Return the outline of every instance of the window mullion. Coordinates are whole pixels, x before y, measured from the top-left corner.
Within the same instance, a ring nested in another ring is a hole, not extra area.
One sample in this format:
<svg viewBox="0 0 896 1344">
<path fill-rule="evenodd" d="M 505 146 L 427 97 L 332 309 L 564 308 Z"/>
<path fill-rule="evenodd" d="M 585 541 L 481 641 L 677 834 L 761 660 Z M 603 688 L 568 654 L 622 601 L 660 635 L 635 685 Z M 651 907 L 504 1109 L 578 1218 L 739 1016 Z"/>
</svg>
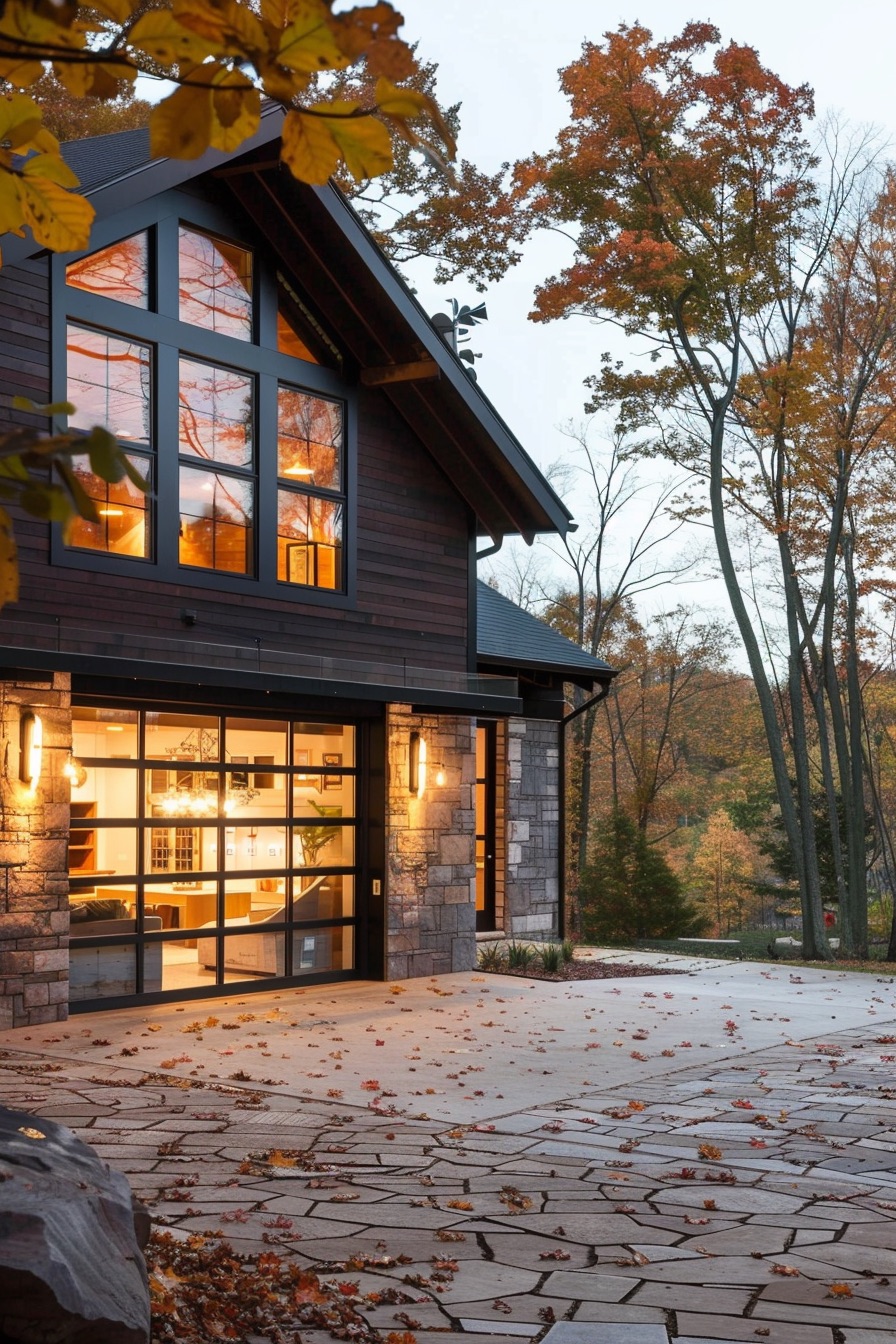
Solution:
<svg viewBox="0 0 896 1344">
<path fill-rule="evenodd" d="M 170 523 L 179 516 L 178 404 L 179 357 L 177 349 L 166 345 L 157 347 L 155 401 L 155 414 L 154 418 L 158 489 L 156 537 L 158 559 L 163 569 L 172 572 L 178 563 L 178 529 Z"/>
</svg>

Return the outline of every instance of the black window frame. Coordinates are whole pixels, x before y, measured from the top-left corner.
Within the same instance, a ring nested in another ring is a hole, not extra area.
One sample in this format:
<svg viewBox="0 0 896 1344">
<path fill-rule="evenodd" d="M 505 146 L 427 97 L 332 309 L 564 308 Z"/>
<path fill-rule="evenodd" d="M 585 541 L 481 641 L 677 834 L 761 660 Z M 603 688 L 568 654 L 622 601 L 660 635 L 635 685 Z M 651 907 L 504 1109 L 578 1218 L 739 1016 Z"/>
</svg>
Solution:
<svg viewBox="0 0 896 1344">
<path fill-rule="evenodd" d="M 281 353 L 277 347 L 278 272 L 285 274 L 298 294 L 302 294 L 301 276 L 295 276 L 251 225 L 243 225 L 212 203 L 172 190 L 95 225 L 87 250 L 52 256 L 52 400 L 65 401 L 67 385 L 66 336 L 68 322 L 148 344 L 153 350 L 154 374 L 152 405 L 154 481 L 150 559 L 66 546 L 59 525 L 51 528 L 51 561 L 60 567 L 176 585 L 180 589 L 214 590 L 302 605 L 353 608 L 357 600 L 357 389 L 341 370 Z M 176 391 L 180 356 L 241 371 L 252 377 L 255 389 L 256 503 L 254 526 L 255 572 L 252 576 L 180 564 L 176 523 L 160 528 L 160 519 L 178 519 L 180 463 Z M 277 390 L 281 383 L 342 404 L 343 415 L 342 492 L 324 492 L 343 508 L 342 587 L 334 589 L 291 583 L 277 578 L 278 483 L 277 438 Z M 177 286 L 178 229 L 183 225 L 254 250 L 254 334 L 251 342 L 180 321 Z M 147 309 L 83 291 L 66 283 L 66 268 L 71 262 L 144 230 L 150 234 L 149 305 Z M 63 431 L 66 422 L 60 418 L 54 429 Z"/>
</svg>

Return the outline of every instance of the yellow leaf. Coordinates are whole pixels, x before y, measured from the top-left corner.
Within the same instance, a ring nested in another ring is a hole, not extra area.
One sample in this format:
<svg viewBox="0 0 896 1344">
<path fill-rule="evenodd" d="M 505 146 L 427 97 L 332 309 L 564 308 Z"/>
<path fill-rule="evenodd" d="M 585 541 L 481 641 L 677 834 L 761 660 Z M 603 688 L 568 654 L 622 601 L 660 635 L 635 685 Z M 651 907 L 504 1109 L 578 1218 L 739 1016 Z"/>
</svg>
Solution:
<svg viewBox="0 0 896 1344">
<path fill-rule="evenodd" d="M 29 0 L 7 0 L 0 15 L 0 35 L 7 40 L 3 44 L 6 49 L 30 54 L 13 55 L 0 61 L 0 76 L 16 87 L 27 87 L 43 74 L 43 64 L 34 50 L 43 48 L 48 55 L 62 47 L 77 49 L 83 46 L 84 35 L 78 28 L 68 23 L 68 17 L 61 8 L 57 16 L 50 5 L 37 7 Z"/>
<path fill-rule="evenodd" d="M 209 53 L 208 44 L 177 22 L 168 9 L 150 11 L 141 17 L 131 31 L 131 42 L 164 67 L 185 63 L 201 63 Z"/>
<path fill-rule="evenodd" d="M 416 117 L 428 110 L 430 100 L 426 95 L 411 88 L 401 88 L 385 78 L 378 78 L 375 89 L 375 101 L 380 112 L 388 115 L 406 118 Z"/>
<path fill-rule="evenodd" d="M 289 23 L 282 33 L 276 52 L 276 61 L 289 69 L 304 74 L 311 74 L 324 69 L 342 69 L 349 63 L 349 59 L 340 48 L 328 23 L 329 7 L 318 0 L 298 0 L 288 6 Z"/>
<path fill-rule="evenodd" d="M 153 157 L 171 157 L 190 160 L 200 157 L 209 147 L 212 128 L 212 90 L 207 87 L 180 87 L 155 107 L 150 116 L 150 149 Z M 190 72 L 191 78 L 199 73 L 195 70 Z"/>
<path fill-rule="evenodd" d="M 54 63 L 54 75 L 73 96 L 80 98 L 89 96 L 108 99 L 116 98 L 122 90 L 124 84 L 133 82 L 138 74 L 134 66 L 97 62 L 68 63 L 64 61 Z"/>
<path fill-rule="evenodd" d="M 31 98 L 24 94 L 13 94 L 0 98 L 0 143 L 12 150 L 24 150 L 41 130 L 41 109 Z"/>
<path fill-rule="evenodd" d="M 392 142 L 388 131 L 384 124 L 371 114 L 359 117 L 329 117 L 328 122 L 332 135 L 340 150 L 346 166 L 355 179 L 359 181 L 377 176 L 389 170 L 393 162 Z"/>
<path fill-rule="evenodd" d="M 24 222 L 24 215 L 20 195 L 19 177 L 0 165 L 0 233 L 11 232 L 21 234 L 22 227 Z"/>
<path fill-rule="evenodd" d="M 314 184 L 325 184 L 341 161 L 340 151 L 329 129 L 326 119 L 321 117 L 307 116 L 293 110 L 288 113 L 284 121 L 282 135 L 282 159 L 296 178 L 301 181 Z"/>
<path fill-rule="evenodd" d="M 49 177 L 25 172 L 19 180 L 21 200 L 24 222 L 30 226 L 37 242 L 53 251 L 68 251 L 81 250 L 87 247 L 95 210 L 82 196 L 65 189 Z"/>
<path fill-rule="evenodd" d="M 177 21 L 185 28 L 206 40 L 215 51 L 252 57 L 254 53 L 267 50 L 268 43 L 264 29 L 258 17 L 241 0 L 174 0 L 172 11 Z"/>
<path fill-rule="evenodd" d="M 215 87 L 212 100 L 212 123 L 211 142 L 212 146 L 223 151 L 235 150 L 256 131 L 260 119 L 261 99 L 259 91 L 240 75 L 229 76 L 225 87 Z"/>
<path fill-rule="evenodd" d="M 25 163 L 22 170 L 24 176 L 32 176 L 43 177 L 52 181 L 65 188 L 72 188 L 78 186 L 79 179 L 69 166 L 56 154 L 41 153 L 30 157 Z"/>
<path fill-rule="evenodd" d="M 91 0 L 91 9 L 97 11 L 101 16 L 109 19 L 118 24 L 123 24 L 131 17 L 134 7 L 133 0 Z"/>
</svg>

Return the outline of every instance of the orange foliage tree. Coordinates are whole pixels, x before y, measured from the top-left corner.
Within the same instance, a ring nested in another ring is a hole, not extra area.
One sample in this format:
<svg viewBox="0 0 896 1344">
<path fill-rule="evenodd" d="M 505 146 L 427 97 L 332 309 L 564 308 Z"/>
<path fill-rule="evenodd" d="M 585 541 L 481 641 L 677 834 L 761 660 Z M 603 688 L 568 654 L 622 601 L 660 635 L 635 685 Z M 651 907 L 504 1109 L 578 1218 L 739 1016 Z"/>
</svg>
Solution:
<svg viewBox="0 0 896 1344">
<path fill-rule="evenodd" d="M 561 75 L 571 114 L 552 152 L 517 165 L 515 201 L 532 226 L 559 226 L 576 237 L 573 263 L 539 287 L 533 318 L 544 321 L 579 313 L 613 323 L 653 347 L 648 371 L 631 370 L 607 356 L 591 381 L 593 407 L 614 406 L 626 426 L 663 426 L 652 447 L 693 474 L 695 507 L 708 513 L 723 579 L 757 690 L 783 823 L 798 866 L 806 952 L 827 957 L 811 798 L 822 787 L 829 801 L 832 841 L 839 867 L 842 947 L 857 954 L 866 948 L 867 907 L 861 685 L 863 593 L 882 586 L 896 548 L 890 498 L 896 363 L 892 186 L 881 178 L 866 144 L 811 147 L 806 130 L 815 110 L 808 86 L 790 87 L 765 67 L 752 47 L 723 42 L 713 24 L 691 23 L 671 41 L 657 42 L 642 25 L 623 26 L 583 52 Z M 736 545 L 744 532 L 765 566 L 763 602 L 748 599 L 760 582 Z M 841 848 L 836 820 L 837 795 L 846 804 L 848 843 Z"/>
</svg>

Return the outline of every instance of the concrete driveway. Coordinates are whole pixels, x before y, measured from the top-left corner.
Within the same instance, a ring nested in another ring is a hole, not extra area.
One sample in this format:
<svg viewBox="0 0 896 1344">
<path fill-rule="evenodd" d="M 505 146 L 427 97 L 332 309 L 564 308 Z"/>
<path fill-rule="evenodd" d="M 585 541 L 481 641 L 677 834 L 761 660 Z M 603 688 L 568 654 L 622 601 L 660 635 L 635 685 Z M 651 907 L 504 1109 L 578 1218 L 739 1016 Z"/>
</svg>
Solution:
<svg viewBox="0 0 896 1344">
<path fill-rule="evenodd" d="M 354 1273 L 358 1307 L 382 1333 L 411 1328 L 420 1344 L 437 1344 L 442 1330 L 473 1333 L 482 1344 L 512 1344 L 544 1336 L 553 1344 L 654 1344 L 768 1340 L 775 1344 L 892 1344 L 896 1339 L 896 984 L 893 978 L 638 954 L 662 972 L 656 976 L 554 984 L 479 973 L 397 984 L 351 984 L 76 1017 L 64 1025 L 0 1034 L 0 1095 L 5 1104 L 67 1123 L 130 1180 L 159 1223 L 179 1234 L 216 1229 L 247 1254 L 270 1246 L 344 1280 L 344 1263 L 360 1249 L 383 1262 Z"/>
</svg>

